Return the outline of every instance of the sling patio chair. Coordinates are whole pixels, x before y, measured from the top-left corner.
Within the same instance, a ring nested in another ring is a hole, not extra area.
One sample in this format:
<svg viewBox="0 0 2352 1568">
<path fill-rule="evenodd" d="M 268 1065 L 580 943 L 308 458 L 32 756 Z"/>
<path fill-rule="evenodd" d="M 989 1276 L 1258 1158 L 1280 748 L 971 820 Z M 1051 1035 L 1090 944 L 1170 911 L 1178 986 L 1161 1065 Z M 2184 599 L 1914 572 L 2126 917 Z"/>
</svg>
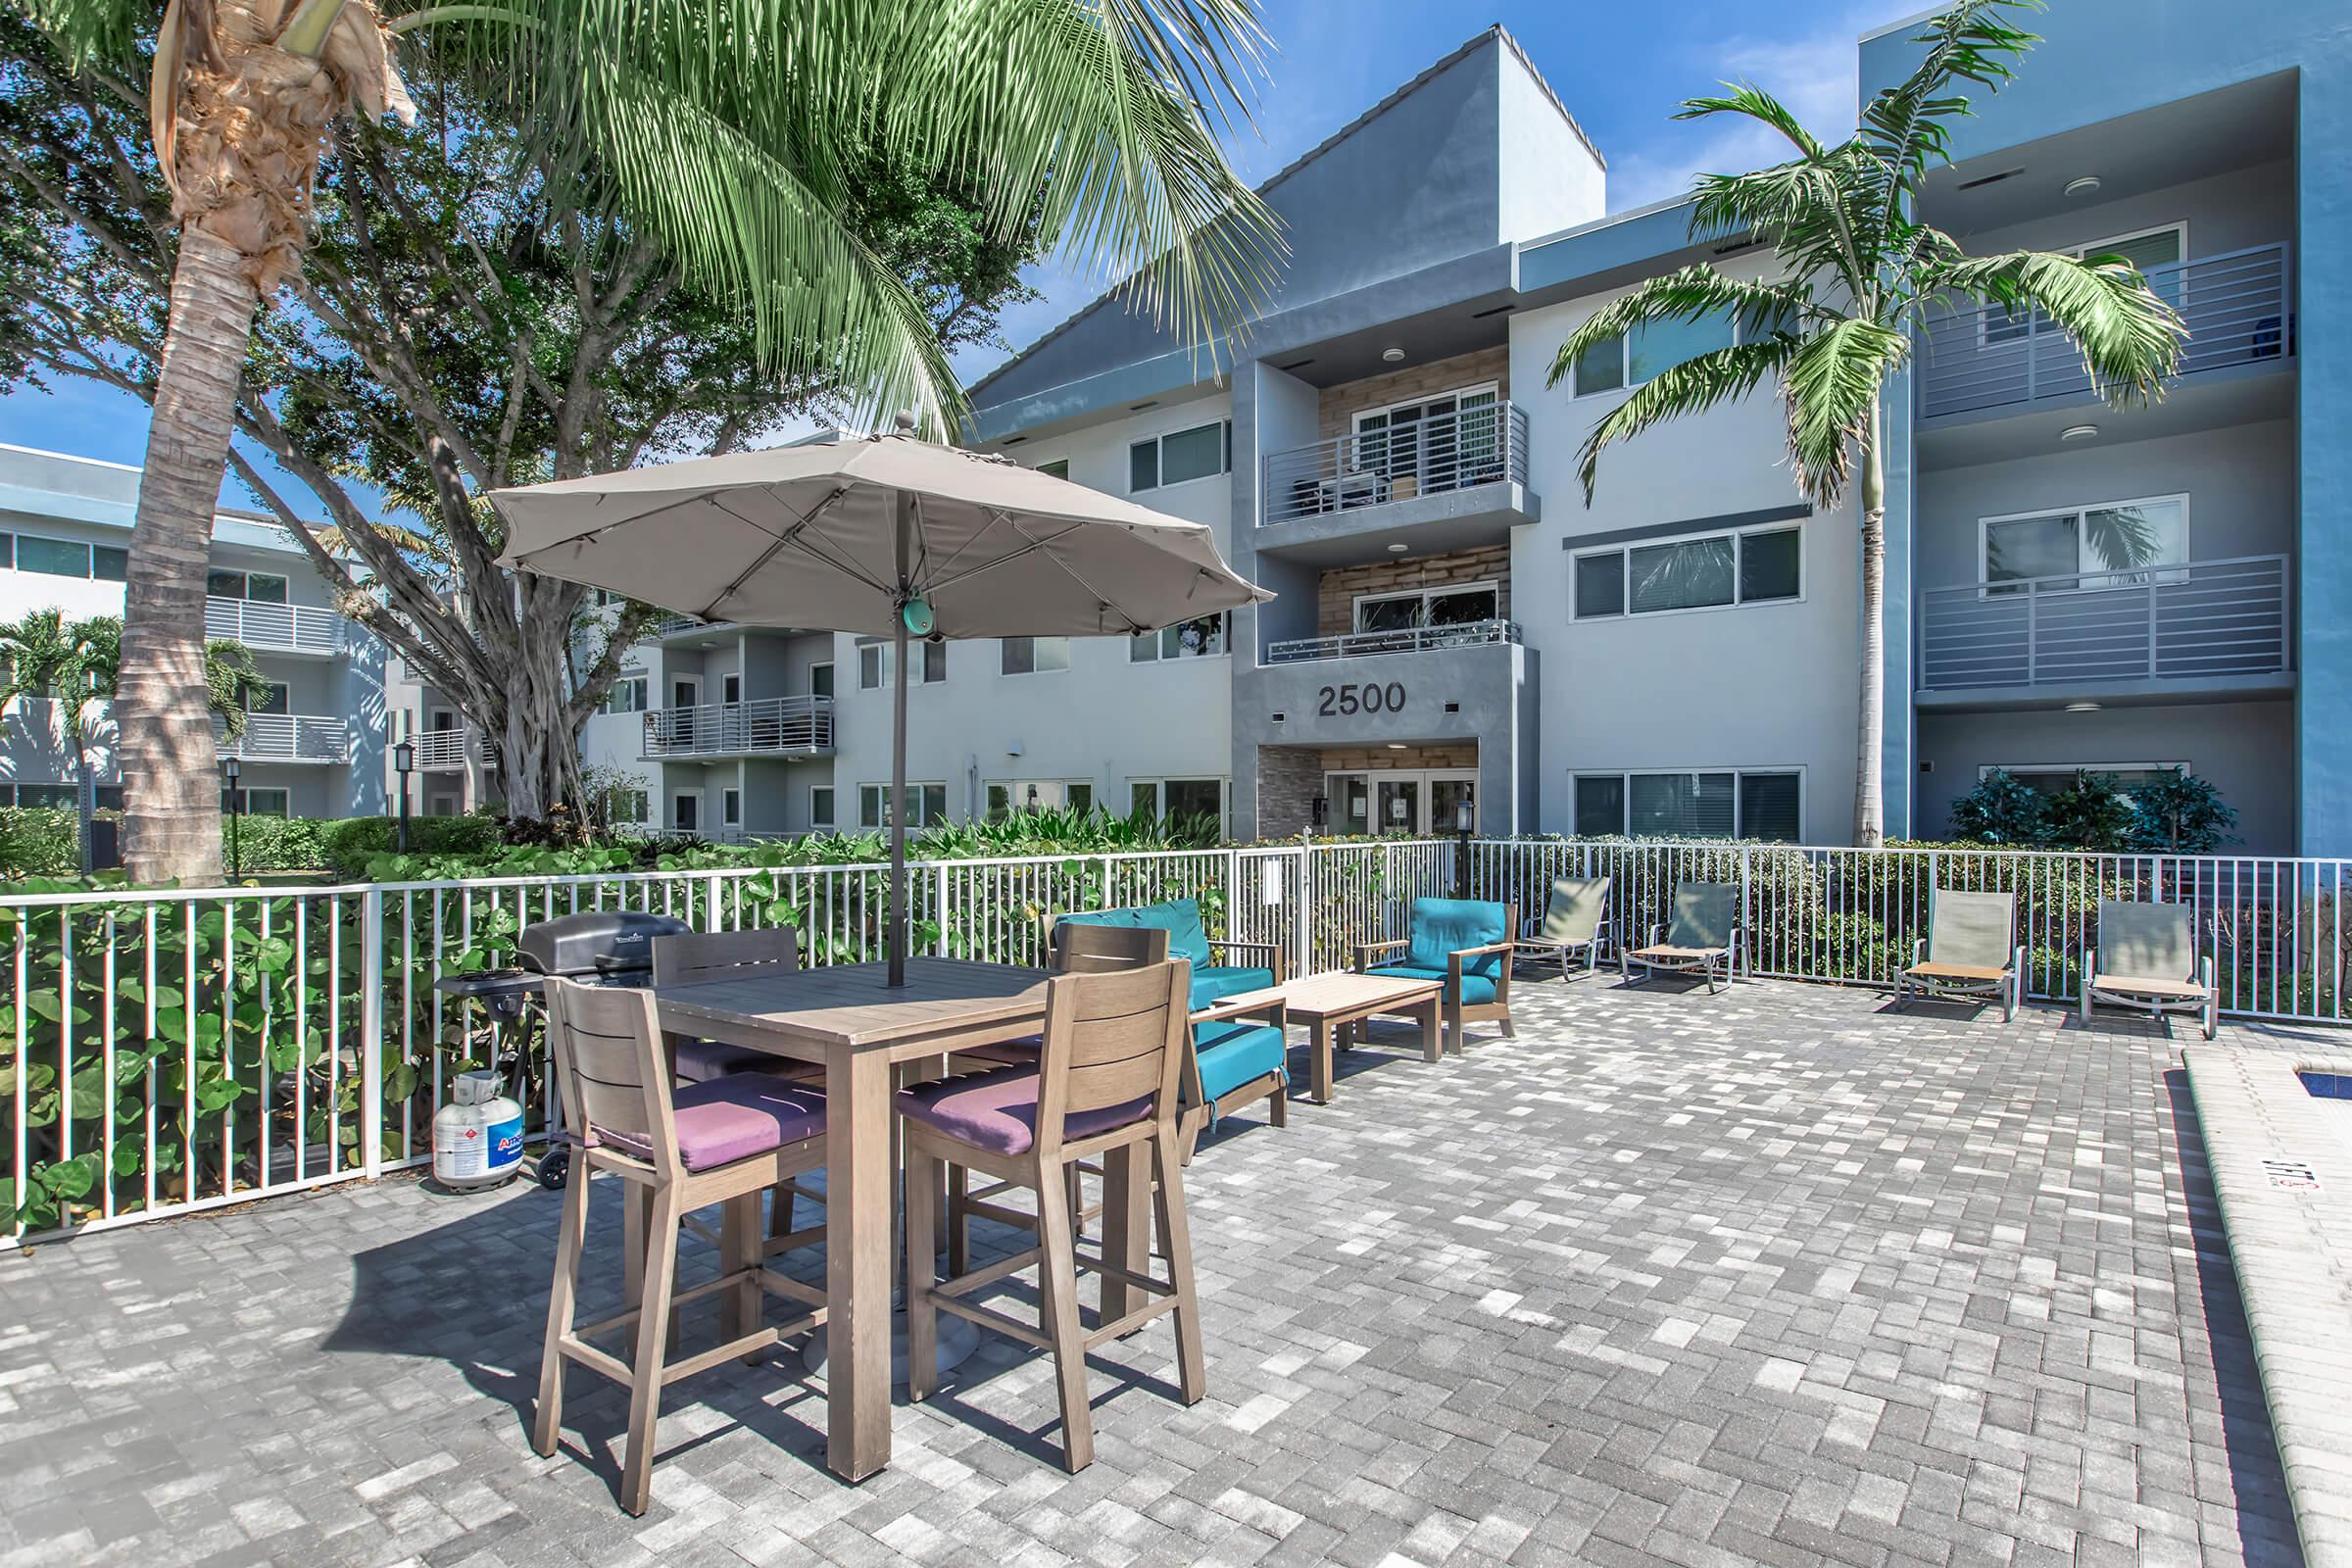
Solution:
<svg viewBox="0 0 2352 1568">
<path fill-rule="evenodd" d="M 1728 982 L 1736 979 L 1745 932 L 1740 913 L 1741 892 L 1737 886 L 1707 882 L 1683 882 L 1674 889 L 1671 920 L 1664 925 L 1652 924 L 1646 945 L 1629 952 L 1620 949 L 1621 975 L 1626 986 L 1632 986 L 1631 967 L 1637 963 L 1644 967 L 1644 983 L 1659 969 L 1685 973 L 1703 973 L 1710 995 L 1716 991 L 1719 974 Z"/>
<path fill-rule="evenodd" d="M 1914 944 L 1913 962 L 1897 973 L 1893 1006 L 1900 1009 L 1912 996 L 1950 1000 L 2000 1001 L 2004 1022 L 2013 1020 L 2022 1002 L 2025 966 L 2023 946 L 2015 943 L 2015 895 L 2011 892 L 1961 891 L 1936 887 L 1932 895 L 1930 937 Z"/>
<path fill-rule="evenodd" d="M 2192 909 L 2180 904 L 2101 899 L 2098 906 L 2096 944 L 2086 952 L 2080 1006 L 2082 1022 L 2088 1024 L 2095 1004 L 2143 1009 L 2153 1018 L 2172 1011 L 2198 1015 L 2205 1039 L 2214 1040 L 2218 1030 L 2218 995 L 2211 956 L 2198 956 Z"/>
<path fill-rule="evenodd" d="M 1608 912 L 1608 894 L 1613 880 L 1606 876 L 1594 878 L 1562 878 L 1553 880 L 1546 908 L 1540 923 L 1516 944 L 1522 952 L 1532 949 L 1557 952 L 1563 983 L 1570 978 L 1573 952 L 1582 951 L 1587 975 L 1596 973 L 1600 948 L 1609 941 L 1614 923 Z"/>
</svg>

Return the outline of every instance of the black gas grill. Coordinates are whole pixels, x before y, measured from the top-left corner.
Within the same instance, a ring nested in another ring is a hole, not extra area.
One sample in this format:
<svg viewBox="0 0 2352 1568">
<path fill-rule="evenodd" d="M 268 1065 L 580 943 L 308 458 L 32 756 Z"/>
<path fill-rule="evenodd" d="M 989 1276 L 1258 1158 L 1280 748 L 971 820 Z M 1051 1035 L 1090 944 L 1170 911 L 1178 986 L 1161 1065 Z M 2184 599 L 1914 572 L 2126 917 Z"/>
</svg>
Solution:
<svg viewBox="0 0 2352 1568">
<path fill-rule="evenodd" d="M 439 978 L 434 987 L 440 994 L 480 1004 L 489 1015 L 496 1039 L 503 1023 L 523 1024 L 503 1040 L 498 1058 L 516 1100 L 530 1103 L 531 1043 L 543 1018 L 535 1006 L 547 975 L 604 986 L 641 986 L 651 983 L 653 940 L 691 932 L 692 926 L 674 917 L 632 910 L 597 910 L 565 915 L 523 927 L 515 941 L 518 966 Z M 561 1189 L 566 1177 L 568 1150 L 559 1128 L 550 1128 L 548 1151 L 535 1167 L 542 1186 Z"/>
</svg>

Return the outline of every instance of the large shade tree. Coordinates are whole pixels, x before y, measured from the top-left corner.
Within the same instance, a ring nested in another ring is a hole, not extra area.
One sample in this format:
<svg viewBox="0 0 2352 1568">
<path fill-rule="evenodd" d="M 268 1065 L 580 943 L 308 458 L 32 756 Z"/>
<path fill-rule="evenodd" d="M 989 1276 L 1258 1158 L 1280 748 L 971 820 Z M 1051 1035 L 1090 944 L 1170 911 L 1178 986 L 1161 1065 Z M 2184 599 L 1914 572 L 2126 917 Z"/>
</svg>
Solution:
<svg viewBox="0 0 2352 1568">
<path fill-rule="evenodd" d="M 288 306 L 259 316 L 239 384 L 230 464 L 252 495 L 305 544 L 341 608 L 375 632 L 496 742 L 497 788 L 511 812 L 533 817 L 583 794 L 576 740 L 644 626 L 644 606 L 595 607 L 579 586 L 497 567 L 498 520 L 476 498 L 487 487 L 630 466 L 644 455 L 710 455 L 770 438 L 788 420 L 837 422 L 858 393 L 838 380 L 761 375 L 751 315 L 691 281 L 631 222 L 598 203 L 594 172 L 570 168 L 490 115 L 427 53 L 412 74 L 416 94 L 469 133 L 344 122 L 322 158 L 302 271 L 288 282 Z M 27 24 L 0 14 L 0 384 L 55 385 L 81 378 L 151 400 L 158 386 L 172 261 L 170 193 L 143 158 L 144 83 L 96 62 L 73 73 Z M 1029 296 L 1019 270 L 1036 253 L 1034 224 L 1001 235 L 964 182 L 861 150 L 853 229 L 907 284 L 943 346 L 994 341 L 999 310 Z"/>
<path fill-rule="evenodd" d="M 1835 509 L 1859 473 L 1862 617 L 1853 840 L 1864 847 L 1883 843 L 1885 512 L 1884 393 L 1909 360 L 1923 314 L 1963 303 L 2040 313 L 2078 348 L 2098 390 L 2117 404 L 2160 398 L 2186 334 L 2179 317 L 2126 259 L 2025 251 L 1974 257 L 1920 216 L 1922 187 L 1932 169 L 1949 162 L 1949 121 L 1971 113 L 1962 83 L 1996 92 L 2036 38 L 2005 20 L 2035 0 L 1969 0 L 1929 20 L 1913 40 L 1924 51 L 1911 76 L 1872 97 L 1853 135 L 1832 145 L 1815 138 L 1784 104 L 1752 84 L 1688 102 L 1678 119 L 1735 116 L 1756 121 L 1792 146 L 1793 158 L 1752 172 L 1698 177 L 1689 226 L 1694 242 L 1747 237 L 1771 247 L 1774 264 L 1760 280 L 1738 277 L 1702 262 L 1648 279 L 1600 309 L 1562 342 L 1547 376 L 1554 386 L 1587 355 L 1644 327 L 1733 319 L 1735 342 L 1663 369 L 1598 420 L 1580 450 L 1580 475 L 1591 503 L 1602 450 L 1662 422 L 1743 399 L 1769 383 L 1785 407 L 1789 463 L 1798 491 L 1818 508 Z"/>
<path fill-rule="evenodd" d="M 300 271 L 322 152 L 351 121 L 418 118 L 393 58 L 402 34 L 466 74 L 475 96 L 565 166 L 594 170 L 602 211 L 624 214 L 686 280 L 749 314 L 760 375 L 833 377 L 859 389 L 867 410 L 907 408 L 944 435 L 957 408 L 956 386 L 919 299 L 851 224 L 863 152 L 970 179 L 1003 233 L 1035 222 L 1043 239 L 1087 267 L 1130 278 L 1131 298 L 1195 338 L 1245 316 L 1263 284 L 1273 220 L 1225 162 L 1215 134 L 1219 116 L 1242 108 L 1263 36 L 1250 0 L 816 0 L 785 9 L 737 0 L 505 0 L 400 10 L 363 0 L 169 0 L 159 15 L 151 0 L 12 0 L 73 62 L 149 63 L 154 154 L 173 194 L 175 244 L 165 339 L 129 564 L 120 715 L 128 780 L 126 859 L 140 880 L 211 875 L 220 863 L 212 733 L 200 700 L 204 570 L 256 308 Z"/>
</svg>

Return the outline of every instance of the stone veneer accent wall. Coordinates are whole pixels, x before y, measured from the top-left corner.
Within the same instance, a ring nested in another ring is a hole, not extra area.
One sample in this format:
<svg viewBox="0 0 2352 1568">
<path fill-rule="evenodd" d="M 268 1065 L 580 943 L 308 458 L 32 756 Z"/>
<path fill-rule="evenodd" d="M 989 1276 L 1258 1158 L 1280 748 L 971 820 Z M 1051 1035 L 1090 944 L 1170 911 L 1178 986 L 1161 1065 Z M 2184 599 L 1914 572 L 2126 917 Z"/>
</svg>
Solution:
<svg viewBox="0 0 2352 1568">
<path fill-rule="evenodd" d="M 1323 789 L 1323 766 L 1320 751 L 1311 747 L 1260 747 L 1257 758 L 1257 833 L 1262 838 L 1288 837 L 1308 830 L 1312 824 L 1312 801 Z"/>
<path fill-rule="evenodd" d="M 1510 549 L 1506 543 L 1447 555 L 1398 559 L 1338 568 L 1325 572 L 1318 582 L 1317 634 L 1336 635 L 1353 631 L 1353 606 L 1356 596 L 1407 589 L 1493 580 L 1498 584 L 1497 612 L 1503 618 L 1510 618 Z"/>
<path fill-rule="evenodd" d="M 1496 384 L 1500 398 L 1509 400 L 1508 369 L 1509 352 L 1507 343 L 1448 359 L 1388 372 L 1321 390 L 1319 400 L 1320 434 L 1327 439 L 1348 434 L 1354 413 L 1490 382 Z"/>
</svg>

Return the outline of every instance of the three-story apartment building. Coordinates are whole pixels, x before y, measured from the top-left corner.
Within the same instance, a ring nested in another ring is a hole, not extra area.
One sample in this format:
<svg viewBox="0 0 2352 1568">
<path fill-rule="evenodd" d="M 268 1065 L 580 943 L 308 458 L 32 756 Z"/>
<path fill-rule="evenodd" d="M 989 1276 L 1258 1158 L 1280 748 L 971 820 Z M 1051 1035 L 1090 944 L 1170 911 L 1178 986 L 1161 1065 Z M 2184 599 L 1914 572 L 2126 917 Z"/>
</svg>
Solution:
<svg viewBox="0 0 2352 1568">
<path fill-rule="evenodd" d="M 300 545 L 260 514 L 222 511 L 216 519 L 205 609 L 208 636 L 241 641 L 255 653 L 270 686 L 251 698 L 242 739 L 221 749 L 239 761 L 239 808 L 256 813 L 335 816 L 378 814 L 385 808 L 387 704 L 382 645 L 337 611 Z M 54 607 L 70 619 L 122 612 L 126 553 L 140 475 L 135 467 L 0 445 L 0 620 Z M 21 805 L 72 805 L 75 776 L 57 699 L 16 699 L 0 728 L 0 798 Z M 122 786 L 112 722 L 95 707 L 90 711 L 90 752 L 101 805 L 121 806 Z"/>
<path fill-rule="evenodd" d="M 1839 842 L 1851 825 L 1860 610 L 1853 503 L 1818 513 L 1795 494 L 1769 392 L 1610 450 L 1588 502 L 1574 465 L 1595 419 L 1661 368 L 1733 339 L 1733 322 L 1696 323 L 1612 345 L 1547 385 L 1558 344 L 1579 321 L 1638 280 L 1693 260 L 1765 276 L 1774 257 L 1751 242 L 1691 243 L 1685 203 L 1606 214 L 1604 163 L 1509 35 L 1491 28 L 1416 77 L 1265 185 L 1291 244 L 1283 279 L 1245 338 L 1199 356 L 1110 301 L 1085 310 L 974 389 L 981 445 L 1209 523 L 1235 566 L 1281 596 L 1221 625 L 1052 652 L 959 646 L 928 712 L 918 703 L 911 776 L 943 783 L 950 810 L 988 810 L 998 782 L 1158 801 L 1179 781 L 1221 804 L 1236 834 L 1447 828 L 1467 796 L 1483 831 L 1698 833 Z M 1912 370 L 1891 392 L 1886 776 L 1890 833 L 1942 835 L 1952 802 L 1994 766 L 2054 787 L 2082 766 L 2121 776 L 2184 765 L 2221 786 L 2250 850 L 2340 851 L 2352 834 L 2344 762 L 2351 555 L 2325 542 L 2341 506 L 2333 414 L 2352 393 L 2352 326 L 2302 307 L 2342 265 L 2325 243 L 2352 189 L 2335 138 L 2352 46 L 2310 3 L 2280 4 L 2216 30 L 2181 1 L 2081 0 L 2038 20 L 2048 38 L 1955 135 L 1956 164 L 1932 180 L 1927 216 L 1978 253 L 2027 246 L 2131 256 L 2191 329 L 2179 377 L 2157 407 L 2110 409 L 2045 319 L 2004 312 L 1944 312 L 1922 330 Z M 1916 27 L 1901 23 L 1861 41 L 1865 93 L 1908 71 Z M 857 779 L 880 778 L 887 753 L 849 741 L 839 754 Z M 847 698 L 846 735 L 888 733 Z"/>
</svg>

